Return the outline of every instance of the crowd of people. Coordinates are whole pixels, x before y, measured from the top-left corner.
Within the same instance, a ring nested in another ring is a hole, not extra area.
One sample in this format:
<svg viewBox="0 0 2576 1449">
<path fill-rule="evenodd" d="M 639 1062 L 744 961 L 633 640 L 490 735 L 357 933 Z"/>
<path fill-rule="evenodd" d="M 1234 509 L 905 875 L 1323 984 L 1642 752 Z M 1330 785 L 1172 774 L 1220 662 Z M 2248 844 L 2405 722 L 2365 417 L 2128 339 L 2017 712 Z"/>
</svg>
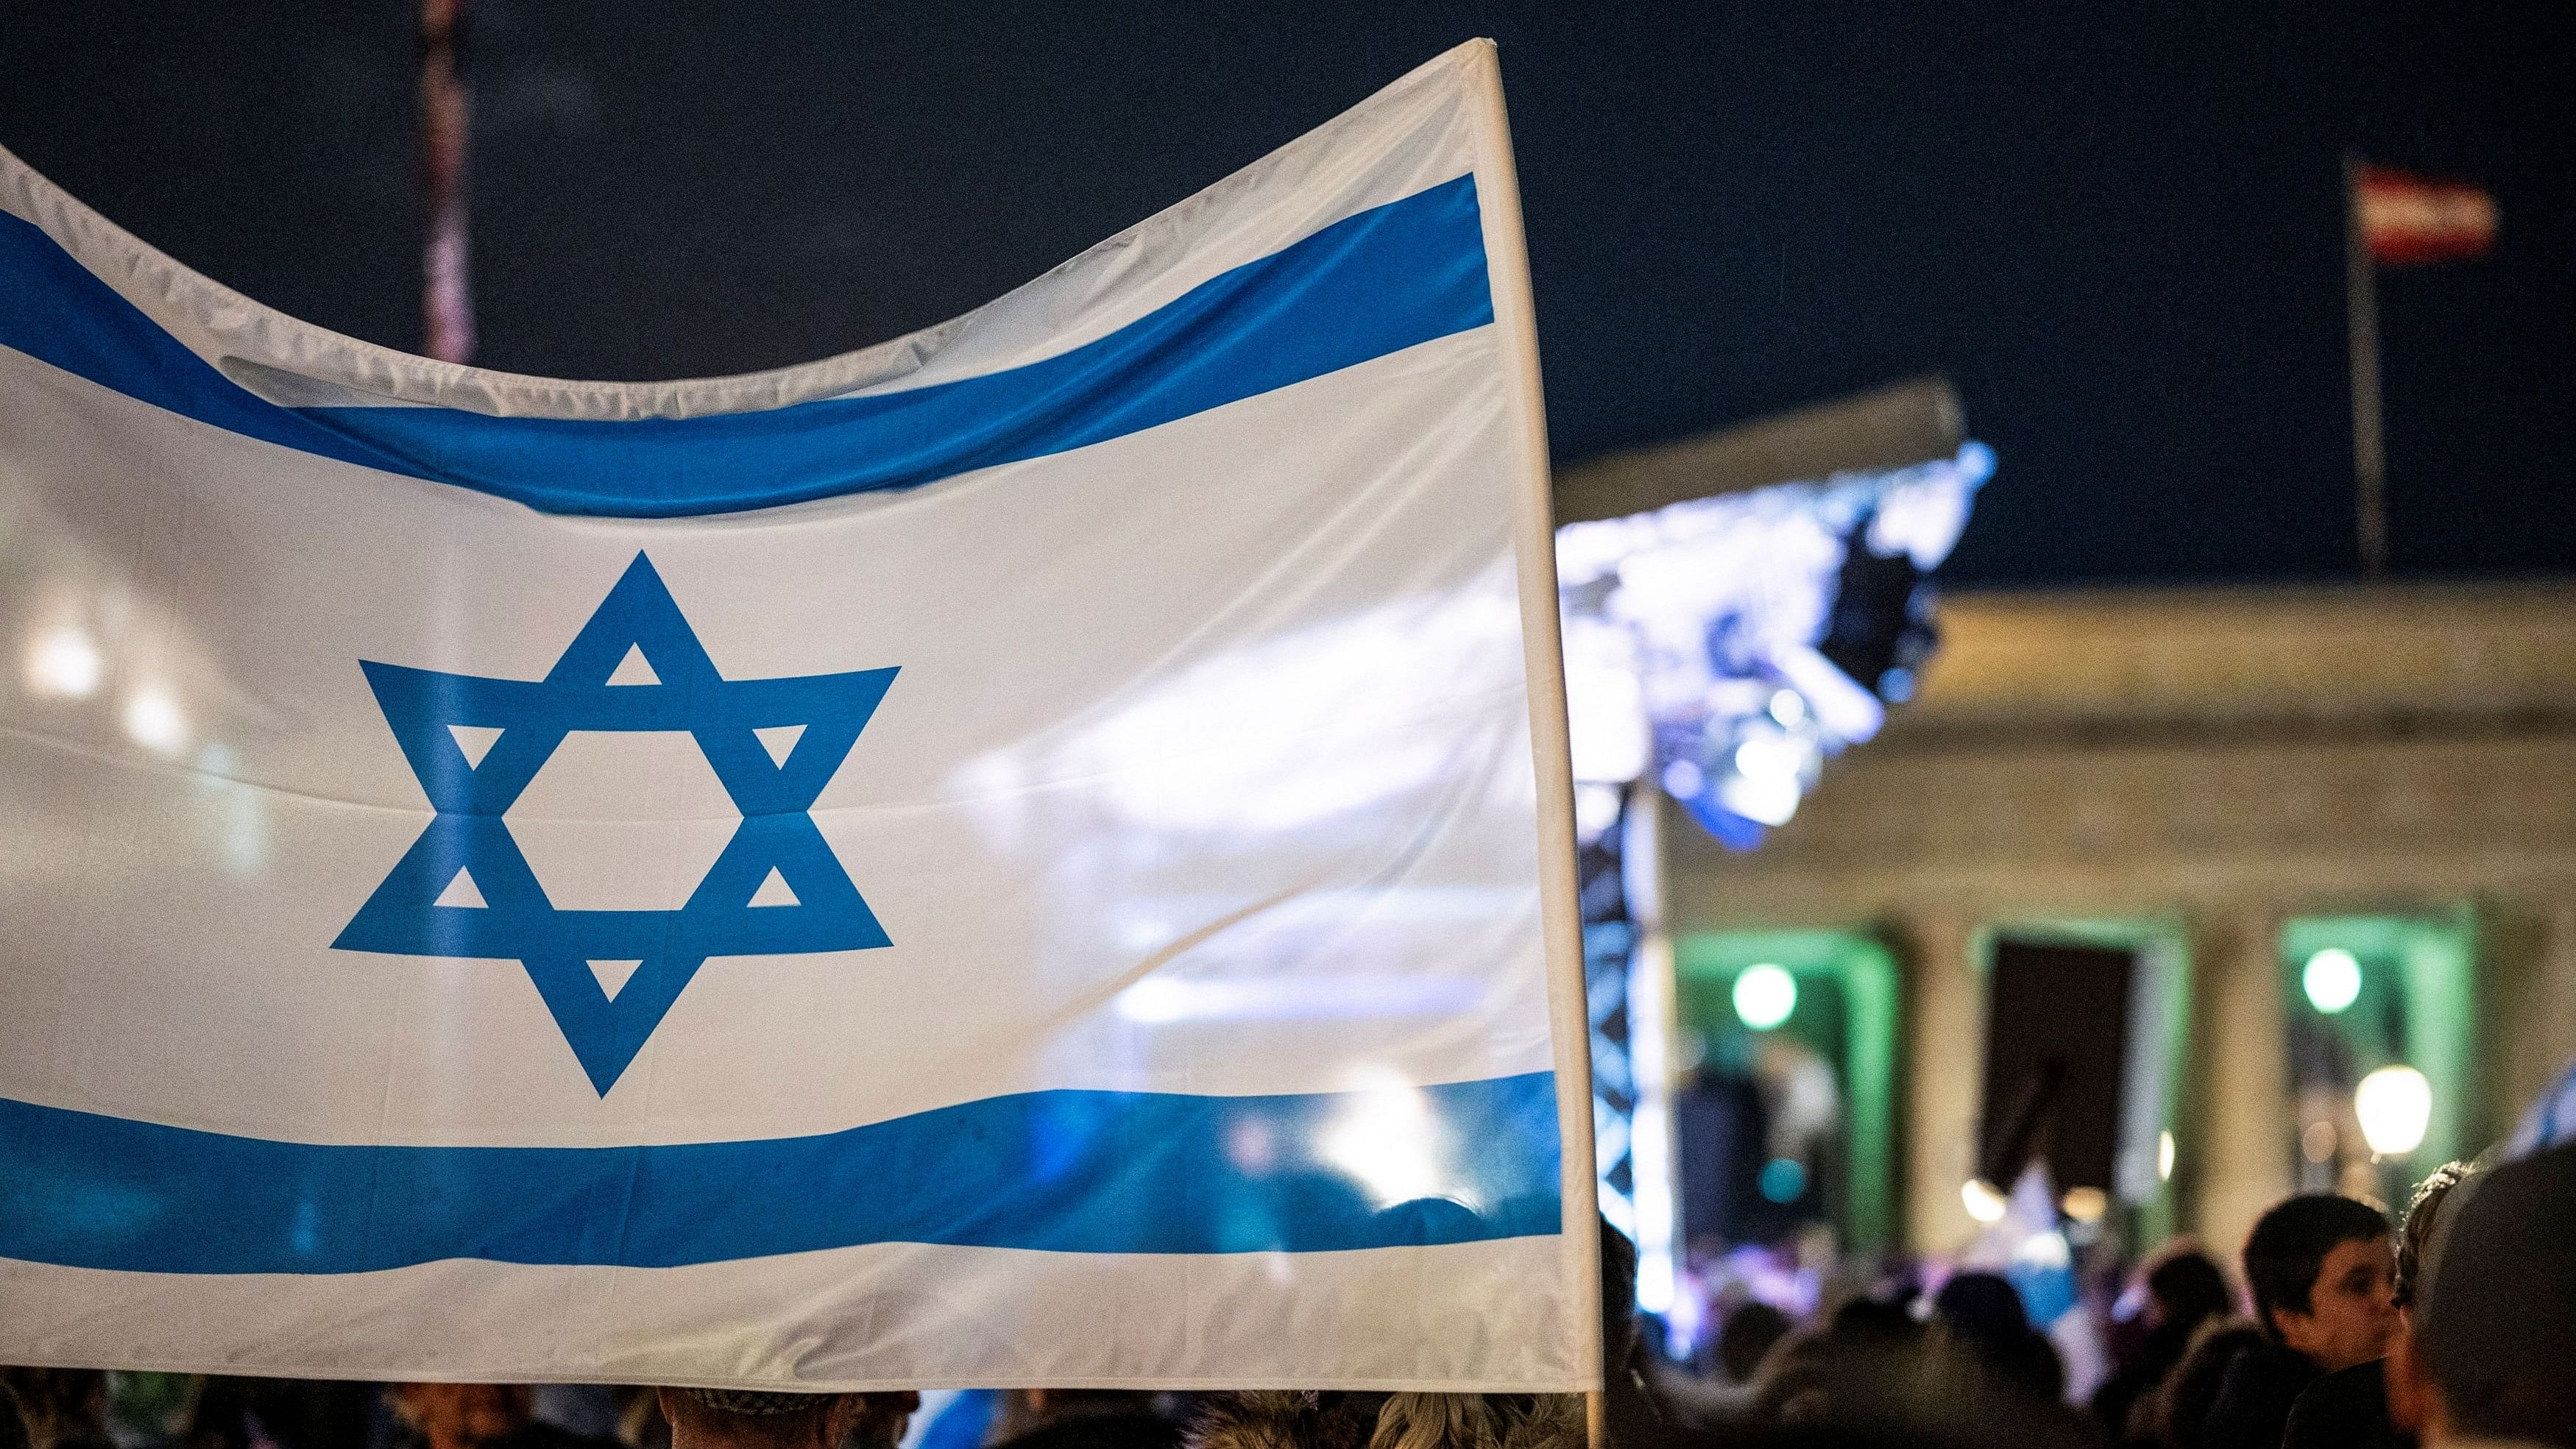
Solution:
<svg viewBox="0 0 2576 1449">
<path fill-rule="evenodd" d="M 1758 1301 L 1735 1306 L 1716 1335 L 1708 1378 L 1657 1360 L 1620 1285 L 1633 1278 L 1615 1233 L 1604 1250 L 1606 1389 L 1596 1407 L 1575 1395 L 1267 1391 L 1174 1395 L 1097 1390 L 1018 1390 L 980 1396 L 978 1413 L 944 1415 L 911 1438 L 917 1449 L 1579 1449 L 1597 1436 L 1615 1449 L 1743 1445 L 2055 1445 L 2157 1449 L 2474 1449 L 2517 1444 L 2576 1449 L 2576 1144 L 2477 1171 L 2449 1164 L 2419 1186 L 2399 1226 L 2362 1201 L 2317 1193 L 2288 1198 L 2260 1218 L 2240 1253 L 2241 1300 L 2219 1263 L 2185 1246 L 2144 1265 L 2145 1309 L 2109 1374 L 2077 1404 L 2057 1352 L 2004 1277 L 1956 1273 L 1930 1294 L 1858 1294 L 1801 1323 Z M 781 1393 L 699 1388 L 538 1388 L 522 1385 L 366 1385 L 0 1369 L 0 1449 L 893 1449 L 922 1406 L 914 1393 Z"/>
<path fill-rule="evenodd" d="M 2139 1272 L 2144 1307 L 2126 1333 L 2111 1334 L 2118 1360 L 2077 1404 L 2053 1342 L 2029 1322 L 2012 1284 L 1990 1273 L 1958 1273 L 1927 1297 L 1855 1297 L 1803 1330 L 1760 1303 L 1740 1306 L 1715 1338 L 1717 1385 L 1700 1385 L 1638 1359 L 1626 1376 L 1663 1431 L 1713 1443 L 1811 1428 L 1898 1443 L 2042 1443 L 2152 1449 L 2377 1449 L 2500 1443 L 2576 1446 L 2576 1147 L 2558 1147 L 2482 1172 L 2449 1163 L 2420 1183 L 2398 1226 L 2363 1201 L 2320 1193 L 2279 1202 L 2254 1225 L 2238 1259 L 2241 1299 L 2218 1262 L 2187 1243 L 2150 1260 Z"/>
</svg>

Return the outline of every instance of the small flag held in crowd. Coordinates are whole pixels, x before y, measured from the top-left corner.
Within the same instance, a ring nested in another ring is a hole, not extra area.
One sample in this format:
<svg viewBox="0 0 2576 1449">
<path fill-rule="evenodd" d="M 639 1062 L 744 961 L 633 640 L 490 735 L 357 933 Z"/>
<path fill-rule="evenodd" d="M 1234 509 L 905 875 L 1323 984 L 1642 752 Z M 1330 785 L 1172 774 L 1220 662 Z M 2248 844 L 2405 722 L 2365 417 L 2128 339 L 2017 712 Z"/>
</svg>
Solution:
<svg viewBox="0 0 2576 1449">
<path fill-rule="evenodd" d="M 2383 266 L 2403 266 L 2483 256 L 2492 248 L 2499 220 L 2495 201 L 2486 190 L 2469 182 L 2426 177 L 2379 165 L 2365 163 L 2355 169 L 2353 205 L 2372 260 Z"/>
</svg>

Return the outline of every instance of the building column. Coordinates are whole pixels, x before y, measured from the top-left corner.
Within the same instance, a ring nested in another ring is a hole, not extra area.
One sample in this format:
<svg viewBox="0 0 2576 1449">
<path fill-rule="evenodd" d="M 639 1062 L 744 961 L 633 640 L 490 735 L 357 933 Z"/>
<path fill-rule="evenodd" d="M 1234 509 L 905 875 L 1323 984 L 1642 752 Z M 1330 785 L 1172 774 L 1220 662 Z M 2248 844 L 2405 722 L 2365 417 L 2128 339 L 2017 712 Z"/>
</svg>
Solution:
<svg viewBox="0 0 2576 1449">
<path fill-rule="evenodd" d="M 1948 1253 L 1966 1243 L 1979 1229 L 1966 1213 L 1960 1190 L 1975 1168 L 1982 1076 L 1984 990 L 1971 958 L 1975 926 L 1964 917 L 1931 916 L 1906 919 L 1902 927 L 1906 954 L 1902 1014 L 1904 1105 L 1903 1242 L 1915 1253 Z"/>
<path fill-rule="evenodd" d="M 2524 1111 L 2576 1061 L 2576 907 L 2560 903 L 2536 910 L 2499 912 L 2487 923 L 2477 965 L 2481 987 L 2480 1052 L 2488 1063 L 2487 1095 L 2472 1120 L 2476 1127 L 2465 1147 L 2476 1151 L 2513 1133 Z"/>
<path fill-rule="evenodd" d="M 2210 927 L 2195 954 L 2201 977 L 2194 994 L 2193 1054 L 2185 1082 L 2198 1101 L 2187 1103 L 2186 1131 L 2178 1136 L 2178 1174 L 2188 1188 L 2177 1195 L 2192 1209 L 2187 1220 L 2207 1249 L 2235 1275 L 2244 1238 L 2261 1214 L 2294 1190 L 2291 1156 L 2292 1113 L 2288 1046 L 2277 956 L 2278 921 L 2251 911 Z"/>
</svg>

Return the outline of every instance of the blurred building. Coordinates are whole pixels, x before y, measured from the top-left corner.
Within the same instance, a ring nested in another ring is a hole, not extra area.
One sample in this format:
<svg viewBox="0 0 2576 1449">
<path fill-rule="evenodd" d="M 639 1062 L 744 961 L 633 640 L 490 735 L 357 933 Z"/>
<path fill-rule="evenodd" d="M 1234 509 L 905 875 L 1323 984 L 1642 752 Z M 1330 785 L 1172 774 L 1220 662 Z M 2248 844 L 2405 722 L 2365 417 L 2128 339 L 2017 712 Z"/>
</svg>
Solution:
<svg viewBox="0 0 2576 1449">
<path fill-rule="evenodd" d="M 2576 585 L 2498 584 L 1951 595 L 1942 604 L 1940 645 L 1914 699 L 1871 744 L 1834 763 L 1796 814 L 1752 852 L 1729 851 L 1677 810 L 1663 810 L 1658 853 L 1684 1033 L 1695 986 L 1711 1001 L 1758 963 L 1831 985 L 1843 1053 L 1892 1055 L 1893 1110 L 1850 1123 L 1849 1159 L 1890 1182 L 1876 1232 L 1924 1250 L 1954 1249 L 1974 1233 L 1975 1179 L 2030 1096 L 1983 1080 L 1998 1041 L 2058 1030 L 2045 992 L 2097 958 L 2119 972 L 2107 1191 L 2138 1238 L 2185 1228 L 2229 1253 L 2264 1206 L 2302 1185 L 2394 1194 L 2445 1156 L 2482 1149 L 2576 1052 Z M 2415 1148 L 2375 1162 L 2363 1128 L 2352 1105 L 2356 1079 L 2401 1062 L 2430 1084 Z M 2039 985 L 1997 1032 L 1987 1004 L 2008 978 Z"/>
</svg>

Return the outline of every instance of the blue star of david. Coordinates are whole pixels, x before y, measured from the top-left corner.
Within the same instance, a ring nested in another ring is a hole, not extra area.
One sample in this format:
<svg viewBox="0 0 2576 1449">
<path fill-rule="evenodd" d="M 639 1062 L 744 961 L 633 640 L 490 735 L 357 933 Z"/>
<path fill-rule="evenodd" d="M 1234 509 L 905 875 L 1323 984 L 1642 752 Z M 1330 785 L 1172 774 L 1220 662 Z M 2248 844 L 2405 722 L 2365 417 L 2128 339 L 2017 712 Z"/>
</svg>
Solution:
<svg viewBox="0 0 2576 1449">
<path fill-rule="evenodd" d="M 708 957 L 823 952 L 883 947 L 891 942 L 808 814 L 890 686 L 896 668 L 768 679 L 723 679 L 648 559 L 640 552 L 542 681 L 496 679 L 360 661 L 390 728 L 437 814 L 332 945 L 353 952 L 519 960 L 595 1089 L 604 1098 Z M 677 911 L 560 910 L 551 903 L 501 817 L 571 731 L 689 732 L 743 817 L 729 844 Z M 479 761 L 470 761 L 450 726 L 500 730 Z M 609 683 L 630 649 L 641 653 L 658 683 Z M 774 759 L 755 730 L 803 725 L 784 759 Z M 640 961 L 613 994 L 589 963 Z M 794 904 L 751 904 L 774 869 L 794 898 Z M 484 904 L 439 903 L 465 871 Z"/>
</svg>

